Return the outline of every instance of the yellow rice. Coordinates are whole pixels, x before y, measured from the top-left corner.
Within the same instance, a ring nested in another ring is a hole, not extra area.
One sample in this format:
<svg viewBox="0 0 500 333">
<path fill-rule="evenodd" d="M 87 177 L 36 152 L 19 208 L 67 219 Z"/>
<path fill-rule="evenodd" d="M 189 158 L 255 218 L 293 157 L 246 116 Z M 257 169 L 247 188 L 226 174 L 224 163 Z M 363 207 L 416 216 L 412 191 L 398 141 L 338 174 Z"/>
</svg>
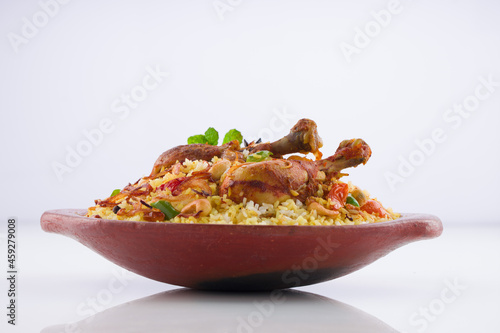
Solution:
<svg viewBox="0 0 500 333">
<path fill-rule="evenodd" d="M 151 222 L 149 223 L 163 223 L 167 222 L 180 223 L 223 224 L 264 225 L 355 225 L 392 220 L 398 218 L 399 214 L 395 213 L 390 209 L 386 208 L 391 217 L 382 218 L 358 209 L 349 212 L 346 208 L 340 208 L 340 214 L 333 218 L 317 214 L 317 210 L 308 210 L 305 204 L 295 199 L 289 199 L 283 202 L 276 202 L 272 204 L 258 204 L 244 199 L 242 203 L 236 203 L 227 198 L 216 195 L 206 197 L 213 207 L 208 217 L 185 217 L 177 216 L 169 221 Z M 153 190 L 143 201 L 152 202 L 157 194 L 153 191 L 159 186 L 175 178 L 189 176 L 194 172 L 204 170 L 219 159 L 215 156 L 211 162 L 184 160 L 178 174 L 168 173 L 161 177 L 153 179 L 143 178 L 139 181 L 138 186 L 148 182 L 152 186 Z M 136 221 L 143 221 L 142 212 L 130 217 L 119 216 L 115 214 L 112 207 L 102 207 L 97 205 L 89 208 L 87 216 L 113 220 Z M 116 203 L 123 209 L 128 210 L 133 208 L 128 198 Z M 179 212 L 184 205 L 177 203 L 171 203 Z M 216 184 L 211 183 L 212 193 L 217 193 Z M 326 200 L 318 197 L 314 199 L 320 203 L 326 203 Z M 349 189 L 355 189 L 349 181 Z M 364 190 L 366 197 L 370 198 L 369 194 Z"/>
</svg>

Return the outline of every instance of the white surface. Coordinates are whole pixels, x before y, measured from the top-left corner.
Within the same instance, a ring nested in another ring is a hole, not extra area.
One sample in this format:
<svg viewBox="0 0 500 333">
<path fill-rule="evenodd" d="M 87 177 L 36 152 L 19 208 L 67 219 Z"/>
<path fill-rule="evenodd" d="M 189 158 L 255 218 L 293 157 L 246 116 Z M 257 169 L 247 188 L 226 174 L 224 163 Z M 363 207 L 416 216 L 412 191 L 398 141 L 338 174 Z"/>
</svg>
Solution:
<svg viewBox="0 0 500 333">
<path fill-rule="evenodd" d="M 391 331 L 388 326 L 399 332 L 498 332 L 500 328 L 498 320 L 500 289 L 497 284 L 500 277 L 500 265 L 498 260 L 500 228 L 478 226 L 472 229 L 458 227 L 446 229 L 440 238 L 409 244 L 370 265 L 348 276 L 316 285 L 295 289 L 307 293 L 296 295 L 284 294 L 284 302 L 276 302 L 272 308 L 268 302 L 272 298 L 267 294 L 229 294 L 189 292 L 158 294 L 178 287 L 153 281 L 124 271 L 73 240 L 57 235 L 44 233 L 37 228 L 20 228 L 19 233 L 19 293 L 18 324 L 15 328 L 1 321 L 2 332 L 73 332 L 146 332 L 154 332 L 159 325 L 169 332 L 200 332 L 199 327 L 203 327 L 205 332 L 245 332 L 240 319 L 261 324 L 250 327 L 256 332 L 276 331 L 276 324 L 291 332 L 331 332 L 340 327 L 352 329 L 343 332 L 367 332 L 365 325 L 379 327 L 381 332 Z M 428 326 L 423 330 L 423 316 L 418 314 L 425 308 L 430 308 L 429 313 L 433 320 L 427 321 Z M 6 290 L 5 280 L 1 279 L 0 290 Z M 76 328 L 65 324 L 79 322 Z M 155 294 L 152 301 L 144 298 Z M 2 241 L 2 257 L 5 250 Z M 450 284 L 459 287 L 449 289 Z M 149 308 L 155 315 L 148 313 Z"/>
</svg>

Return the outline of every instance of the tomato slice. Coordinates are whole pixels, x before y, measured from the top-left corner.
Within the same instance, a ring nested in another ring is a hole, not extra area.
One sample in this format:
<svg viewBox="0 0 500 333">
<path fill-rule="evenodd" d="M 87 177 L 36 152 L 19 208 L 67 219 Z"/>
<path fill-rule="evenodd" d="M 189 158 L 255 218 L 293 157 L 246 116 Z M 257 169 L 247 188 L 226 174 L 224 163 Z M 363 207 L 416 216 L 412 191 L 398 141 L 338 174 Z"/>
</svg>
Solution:
<svg viewBox="0 0 500 333">
<path fill-rule="evenodd" d="M 362 207 L 361 205 L 361 210 L 362 210 L 370 214 L 374 214 L 379 216 L 380 217 L 387 217 L 390 215 L 380 203 L 374 200 L 368 200 Z"/>
<path fill-rule="evenodd" d="M 330 191 L 327 196 L 327 198 L 331 203 L 332 204 L 331 209 L 335 210 L 339 210 L 341 208 L 345 206 L 347 197 L 348 195 L 348 184 L 339 182 L 339 183 L 334 183 Z"/>
</svg>

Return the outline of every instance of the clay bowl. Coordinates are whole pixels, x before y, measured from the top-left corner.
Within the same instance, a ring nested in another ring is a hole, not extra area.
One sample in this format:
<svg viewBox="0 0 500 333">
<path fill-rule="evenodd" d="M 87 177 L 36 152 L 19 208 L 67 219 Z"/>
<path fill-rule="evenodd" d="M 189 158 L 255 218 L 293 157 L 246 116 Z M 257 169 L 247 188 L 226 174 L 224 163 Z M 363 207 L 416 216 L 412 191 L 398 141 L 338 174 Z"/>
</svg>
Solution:
<svg viewBox="0 0 500 333">
<path fill-rule="evenodd" d="M 439 236 L 442 231 L 441 221 L 436 216 L 420 214 L 406 214 L 394 221 L 352 226 L 281 226 L 253 225 L 216 225 L 115 221 L 85 217 L 86 210 L 68 209 L 46 211 L 41 218 L 41 226 L 44 231 L 61 234 L 73 238 L 118 265 L 138 274 L 161 282 L 198 289 L 213 290 L 269 290 L 302 286 L 322 282 L 348 274 L 369 264 L 399 247 L 412 242 Z"/>
</svg>

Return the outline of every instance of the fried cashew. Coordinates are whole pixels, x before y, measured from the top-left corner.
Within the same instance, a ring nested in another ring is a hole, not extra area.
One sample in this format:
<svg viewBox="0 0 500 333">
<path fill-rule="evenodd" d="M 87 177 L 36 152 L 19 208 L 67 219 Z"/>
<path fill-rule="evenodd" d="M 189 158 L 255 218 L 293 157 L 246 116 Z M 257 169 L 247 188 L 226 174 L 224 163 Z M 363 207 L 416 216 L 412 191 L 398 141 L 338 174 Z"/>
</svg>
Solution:
<svg viewBox="0 0 500 333">
<path fill-rule="evenodd" d="M 231 161 L 224 159 L 222 159 L 213 164 L 213 165 L 209 170 L 209 171 L 212 175 L 212 179 L 217 180 L 219 180 L 222 176 L 231 166 Z"/>
<path fill-rule="evenodd" d="M 197 199 L 188 204 L 181 210 L 181 214 L 188 215 L 196 215 L 201 217 L 209 215 L 212 209 L 211 203 L 206 199 Z"/>
<path fill-rule="evenodd" d="M 311 201 L 307 206 L 308 210 L 314 210 L 320 215 L 331 217 L 335 217 L 339 215 L 339 211 L 331 210 L 328 209 L 319 203 L 315 201 Z"/>
<path fill-rule="evenodd" d="M 363 193 L 363 191 L 358 188 L 357 188 L 351 192 L 351 195 L 355 198 L 359 205 L 359 206 L 363 206 L 368 200 L 367 196 Z"/>
<path fill-rule="evenodd" d="M 172 167 L 171 173 L 175 175 L 178 175 L 181 171 L 181 170 L 183 167 L 182 163 L 176 162 L 178 163 L 175 163 Z"/>
</svg>

